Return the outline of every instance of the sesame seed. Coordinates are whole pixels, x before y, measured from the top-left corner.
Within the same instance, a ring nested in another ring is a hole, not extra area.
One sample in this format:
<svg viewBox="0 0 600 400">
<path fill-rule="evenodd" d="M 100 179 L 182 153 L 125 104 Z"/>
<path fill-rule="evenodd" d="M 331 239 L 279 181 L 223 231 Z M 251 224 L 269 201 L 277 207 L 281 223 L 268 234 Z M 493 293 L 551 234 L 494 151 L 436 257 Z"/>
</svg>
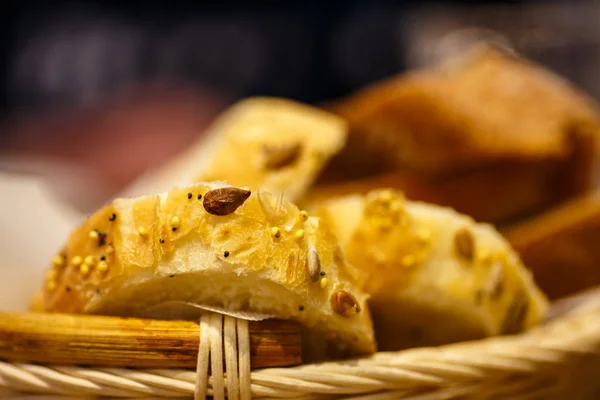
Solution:
<svg viewBox="0 0 600 400">
<path fill-rule="evenodd" d="M 85 276 L 86 275 L 90 272 L 90 265 L 88 264 L 82 264 L 80 267 L 80 273 Z"/>
<path fill-rule="evenodd" d="M 192 199 L 193 195 L 192 193 L 188 193 L 187 196 L 188 199 Z"/>
<path fill-rule="evenodd" d="M 202 194 L 198 194 L 197 197 L 198 200 L 201 200 L 202 198 Z"/>
<path fill-rule="evenodd" d="M 113 222 L 114 221 L 116 220 L 116 213 L 112 213 L 110 217 L 109 216 L 109 221 Z"/>
<path fill-rule="evenodd" d="M 93 255 L 90 255 L 86 256 L 83 262 L 85 264 L 90 265 L 94 264 L 95 259 Z"/>
<path fill-rule="evenodd" d="M 52 280 L 53 281 L 48 281 L 46 287 L 48 291 L 54 291 L 56 288 L 56 282 Z"/>
<path fill-rule="evenodd" d="M 279 238 L 281 234 L 280 229 L 279 227 L 272 227 L 271 230 L 271 236 L 274 238 Z"/>
<path fill-rule="evenodd" d="M 176 227 L 172 227 L 172 231 L 174 232 L 178 230 L 177 229 Z"/>
<path fill-rule="evenodd" d="M 165 241 L 163 238 L 160 238 L 159 241 L 159 243 L 163 244 Z"/>
<path fill-rule="evenodd" d="M 172 278 L 176 275 L 172 274 L 168 276 L 170 277 L 168 278 Z"/>
<path fill-rule="evenodd" d="M 139 235 L 143 237 L 147 236 L 148 234 L 149 233 L 147 228 L 143 227 L 139 227 L 138 230 Z"/>
<path fill-rule="evenodd" d="M 320 276 L 325 276 L 326 274 L 326 272 L 325 271 L 321 271 L 320 274 Z"/>
<path fill-rule="evenodd" d="M 414 255 L 410 254 L 403 256 L 401 260 L 402 265 L 406 267 L 410 267 L 414 265 L 416 263 L 416 259 Z"/>
<path fill-rule="evenodd" d="M 180 225 L 180 220 L 178 216 L 173 216 L 171 219 L 171 226 L 175 228 L 178 228 Z"/>
<path fill-rule="evenodd" d="M 304 311 L 304 306 L 302 305 L 300 305 L 298 309 L 300 310 L 298 311 Z"/>
<path fill-rule="evenodd" d="M 324 289 L 327 287 L 328 283 L 328 282 L 327 278 L 324 277 L 320 279 L 320 286 L 323 290 Z"/>
<path fill-rule="evenodd" d="M 416 234 L 417 239 L 421 242 L 424 243 L 425 243 L 429 242 L 431 238 L 431 234 L 428 230 L 424 229 L 420 229 Z"/>
<path fill-rule="evenodd" d="M 107 271 L 108 269 L 108 263 L 105 261 L 100 261 L 97 266 L 98 271 L 103 272 Z"/>
<path fill-rule="evenodd" d="M 224 253 L 224 257 L 226 258 L 230 255 L 229 251 L 225 251 Z"/>
<path fill-rule="evenodd" d="M 491 266 L 488 279 L 485 290 L 487 296 L 493 300 L 498 299 L 503 294 L 504 290 L 505 275 L 503 266 L 500 262 L 496 262 Z"/>
<path fill-rule="evenodd" d="M 457 254 L 467 261 L 472 261 L 475 251 L 475 241 L 473 236 L 471 232 L 466 228 L 462 228 L 455 233 L 454 238 L 454 244 Z"/>
<path fill-rule="evenodd" d="M 106 258 L 103 254 L 103 256 L 101 256 L 100 260 L 102 261 L 106 260 Z"/>
<path fill-rule="evenodd" d="M 88 234 L 89 238 L 93 240 L 97 240 L 99 237 L 99 232 L 96 230 L 91 230 Z"/>
<path fill-rule="evenodd" d="M 78 267 L 83 261 L 82 257 L 80 256 L 76 256 L 71 260 L 71 264 L 76 267 Z"/>
<path fill-rule="evenodd" d="M 295 238 L 299 240 L 303 239 L 305 235 L 305 231 L 302 229 L 300 229 L 295 232 Z"/>
<path fill-rule="evenodd" d="M 71 287 L 67 285 L 65 288 L 66 292 L 70 292 L 71 291 Z"/>
<path fill-rule="evenodd" d="M 319 279 L 321 269 L 321 265 L 318 253 L 314 246 L 310 246 L 307 256 L 306 263 L 307 271 L 310 278 L 313 282 L 317 282 Z"/>
<path fill-rule="evenodd" d="M 56 255 L 53 259 L 53 264 L 58 267 L 63 266 L 65 262 L 65 257 L 62 255 Z"/>
<path fill-rule="evenodd" d="M 306 221 L 308 218 L 308 212 L 304 210 L 300 211 L 299 215 L 301 219 Z"/>
</svg>

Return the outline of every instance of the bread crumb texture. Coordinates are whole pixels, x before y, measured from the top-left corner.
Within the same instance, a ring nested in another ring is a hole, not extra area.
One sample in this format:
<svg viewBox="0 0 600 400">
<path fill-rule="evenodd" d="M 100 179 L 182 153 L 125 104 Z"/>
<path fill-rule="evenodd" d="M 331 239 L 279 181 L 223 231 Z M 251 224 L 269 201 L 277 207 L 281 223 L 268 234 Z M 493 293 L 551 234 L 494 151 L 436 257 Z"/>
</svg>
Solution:
<svg viewBox="0 0 600 400">
<path fill-rule="evenodd" d="M 366 304 L 367 295 L 359 288 L 365 280 L 363 273 L 347 264 L 336 238 L 324 222 L 308 215 L 289 202 L 262 191 L 240 195 L 240 189 L 220 183 L 203 183 L 159 195 L 127 199 L 117 199 L 91 216 L 74 231 L 49 268 L 45 282 L 33 305 L 34 309 L 59 312 L 139 316 L 153 307 L 173 301 L 182 301 L 229 308 L 233 311 L 263 312 L 278 318 L 293 319 L 323 336 L 319 341 L 351 354 L 368 353 L 375 350 L 371 321 Z M 356 303 L 355 312 L 339 313 L 332 298 L 341 291 L 348 293 Z M 207 207 L 228 210 L 226 215 L 216 215 L 207 211 Z M 315 277 L 316 272 L 327 276 L 328 285 L 322 285 Z M 215 201 L 237 201 L 236 207 L 226 204 L 215 205 Z M 223 196 L 222 191 L 237 191 L 234 196 Z M 216 190 L 222 192 L 217 196 L 211 196 Z M 212 198 L 213 203 L 202 201 Z"/>
</svg>

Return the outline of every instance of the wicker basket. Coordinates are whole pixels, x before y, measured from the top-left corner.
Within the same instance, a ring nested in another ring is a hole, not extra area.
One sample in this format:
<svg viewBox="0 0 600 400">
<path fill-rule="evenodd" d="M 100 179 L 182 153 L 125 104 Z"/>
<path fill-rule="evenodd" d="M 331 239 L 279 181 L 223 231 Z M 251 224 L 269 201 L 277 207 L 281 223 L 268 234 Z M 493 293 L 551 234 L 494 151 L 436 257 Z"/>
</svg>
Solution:
<svg viewBox="0 0 600 400">
<path fill-rule="evenodd" d="M 595 291 L 576 300 L 572 300 L 555 309 L 561 314 L 540 328 L 523 335 L 500 337 L 433 348 L 419 348 L 393 353 L 379 353 L 367 358 L 286 368 L 272 368 L 250 371 L 248 351 L 243 351 L 244 344 L 239 344 L 239 374 L 223 375 L 223 361 L 231 354 L 222 355 L 223 339 L 227 343 L 227 332 L 220 331 L 211 358 L 213 369 L 221 373 L 208 377 L 208 353 L 202 351 L 202 343 L 209 343 L 203 335 L 210 334 L 201 327 L 210 320 L 201 319 L 198 371 L 175 369 L 141 369 L 45 366 L 22 363 L 0 362 L 0 387 L 4 388 L 3 398 L 20 392 L 75 396 L 148 397 L 204 397 L 205 393 L 221 399 L 230 392 L 232 398 L 276 398 L 313 399 L 340 398 L 363 399 L 409 399 L 413 400 L 448 399 L 600 399 L 600 295 Z M 248 367 L 246 375 L 242 366 L 245 362 Z"/>
</svg>

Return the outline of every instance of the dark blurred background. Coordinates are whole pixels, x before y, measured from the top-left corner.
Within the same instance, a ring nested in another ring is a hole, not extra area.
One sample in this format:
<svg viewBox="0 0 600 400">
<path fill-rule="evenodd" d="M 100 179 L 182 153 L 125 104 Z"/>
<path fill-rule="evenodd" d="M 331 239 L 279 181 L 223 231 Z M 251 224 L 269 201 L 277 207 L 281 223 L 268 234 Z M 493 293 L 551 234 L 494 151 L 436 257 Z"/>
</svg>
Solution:
<svg viewBox="0 0 600 400">
<path fill-rule="evenodd" d="M 178 1 L 90 1 L 86 2 L 25 1 L 12 3 L 2 14 L 2 59 L 8 90 L 3 99 L 4 111 L 42 112 L 66 106 L 88 104 L 116 90 L 133 85 L 156 84 L 177 84 L 195 88 L 202 87 L 232 98 L 258 94 L 292 97 L 302 101 L 315 102 L 342 95 L 357 87 L 405 68 L 403 45 L 398 42 L 397 31 L 415 5 L 407 2 L 375 1 Z"/>
<path fill-rule="evenodd" d="M 90 172 L 102 193 L 114 193 L 152 165 L 159 164 L 195 140 L 214 115 L 231 102 L 242 97 L 254 95 L 283 96 L 314 104 L 343 96 L 370 83 L 405 70 L 432 64 L 478 38 L 500 41 L 564 75 L 595 96 L 600 98 L 600 79 L 596 79 L 600 64 L 600 5 L 595 1 L 456 2 L 358 1 L 129 1 L 7 1 L 0 12 L 0 69 L 3 81 L 0 106 L 0 167 L 42 169 L 38 164 L 19 160 L 41 159 Z"/>
<path fill-rule="evenodd" d="M 485 28 L 506 36 L 522 51 L 584 83 L 597 64 L 598 26 L 600 11 L 596 1 L 470 1 L 413 2 L 405 1 L 133 1 L 25 1 L 5 1 L 0 15 L 2 71 L 6 84 L 2 99 L 3 115 L 17 111 L 39 113 L 63 107 L 90 104 L 113 92 L 127 87 L 151 84 L 176 84 L 191 88 L 211 89 L 223 96 L 234 98 L 258 94 L 290 97 L 307 102 L 317 102 L 341 96 L 369 83 L 425 61 L 433 45 L 458 28 Z"/>
</svg>

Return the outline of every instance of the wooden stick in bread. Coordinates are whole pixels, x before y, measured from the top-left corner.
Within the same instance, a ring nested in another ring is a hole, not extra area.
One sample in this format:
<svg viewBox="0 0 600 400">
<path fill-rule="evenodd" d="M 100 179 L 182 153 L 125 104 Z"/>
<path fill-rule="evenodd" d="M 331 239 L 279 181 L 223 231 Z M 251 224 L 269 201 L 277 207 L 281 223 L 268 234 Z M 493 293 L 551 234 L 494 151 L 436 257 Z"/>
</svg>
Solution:
<svg viewBox="0 0 600 400">
<path fill-rule="evenodd" d="M 0 358 L 13 361 L 22 361 L 61 365 L 88 365 L 118 367 L 163 368 L 192 368 L 196 367 L 199 344 L 199 324 L 192 321 L 171 321 L 77 315 L 34 313 L 16 313 L 0 312 Z M 262 321 L 249 321 L 249 331 L 251 364 L 253 368 L 290 366 L 301 363 L 301 346 L 300 331 L 296 323 L 271 319 Z"/>
<path fill-rule="evenodd" d="M 511 244 L 519 253 L 524 261 L 531 269 L 538 284 L 552 299 L 573 293 L 600 284 L 600 246 L 598 246 L 598 238 L 600 234 L 600 192 L 596 192 L 574 199 L 565 204 L 540 215 L 505 228 L 504 233 Z"/>
<path fill-rule="evenodd" d="M 369 303 L 373 317 L 378 345 L 381 350 L 395 350 L 408 347 L 434 345 L 495 335 L 518 333 L 542 321 L 547 307 L 547 301 L 506 241 L 489 225 L 476 223 L 469 217 L 457 213 L 451 209 L 406 200 L 401 193 L 390 190 L 378 190 L 365 195 L 353 195 L 325 202 L 316 214 L 328 221 L 343 245 L 348 261 L 369 274 L 365 289 L 371 296 Z"/>
<path fill-rule="evenodd" d="M 286 198 L 293 201 L 302 195 L 312 183 L 327 161 L 343 147 L 346 139 L 347 124 L 342 118 L 320 109 L 285 99 L 258 97 L 243 100 L 234 105 L 217 118 L 198 142 L 170 163 L 155 170 L 142 177 L 121 195 L 128 196 L 167 191 L 173 186 L 183 186 L 204 181 L 224 180 L 233 185 L 248 187 L 253 190 L 261 188 L 276 194 L 284 190 Z"/>
<path fill-rule="evenodd" d="M 367 295 L 359 288 L 364 275 L 346 263 L 336 239 L 323 221 L 309 216 L 287 201 L 263 191 L 254 192 L 214 181 L 176 189 L 159 195 L 115 200 L 91 216 L 72 233 L 48 271 L 46 281 L 34 301 L 33 310 L 160 318 L 184 315 L 197 318 L 198 306 L 218 308 L 236 313 L 259 313 L 275 318 L 298 321 L 304 329 L 303 344 L 309 358 L 371 353 L 375 350 L 371 320 L 366 304 Z"/>
</svg>

